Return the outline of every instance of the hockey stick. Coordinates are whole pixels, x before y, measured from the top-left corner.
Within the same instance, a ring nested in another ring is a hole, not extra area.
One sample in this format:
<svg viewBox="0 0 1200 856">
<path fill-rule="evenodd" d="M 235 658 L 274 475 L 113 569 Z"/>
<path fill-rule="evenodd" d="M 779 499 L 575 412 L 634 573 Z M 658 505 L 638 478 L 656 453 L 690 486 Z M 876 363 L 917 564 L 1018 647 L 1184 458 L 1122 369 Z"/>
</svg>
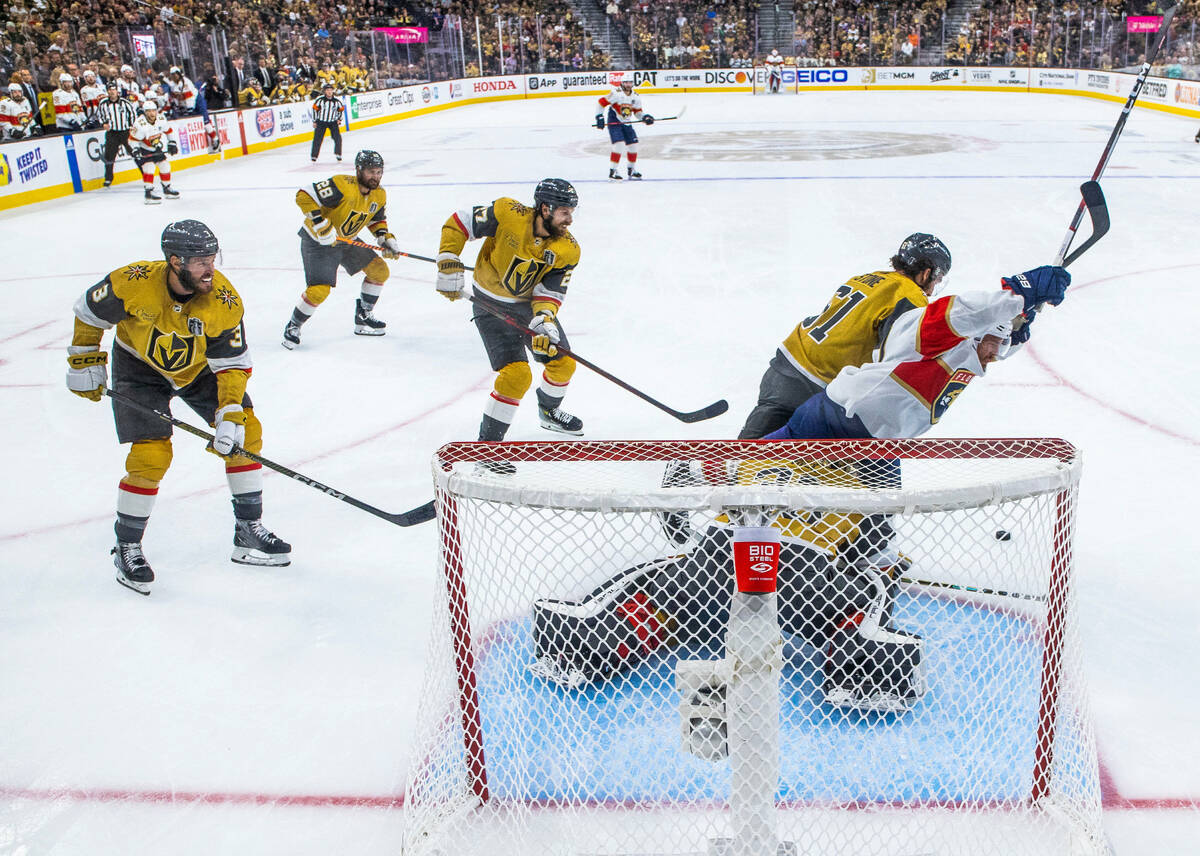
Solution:
<svg viewBox="0 0 1200 856">
<path fill-rule="evenodd" d="M 372 250 L 379 253 L 382 249 L 380 246 L 366 242 L 353 238 L 345 238 L 338 235 L 336 242 L 356 247 Z M 437 259 L 412 253 L 397 251 L 398 255 L 404 257 L 433 263 L 437 263 Z M 474 270 L 474 267 L 465 267 L 465 270 Z"/>
<path fill-rule="evenodd" d="M 435 516 L 434 501 L 402 513 L 392 514 L 365 503 L 297 472 L 235 445 L 231 454 L 245 457 L 283 475 L 312 487 L 326 494 L 396 525 L 406 527 L 432 520 Z M 123 404 L 153 415 L 187 432 L 211 442 L 215 436 L 188 423 L 140 402 L 122 393 L 104 387 L 104 394 Z"/>
<path fill-rule="evenodd" d="M 729 404 L 723 399 L 698 410 L 689 412 L 682 412 L 671 408 L 561 345 L 556 345 L 558 352 L 571 358 L 634 395 L 685 423 L 693 423 L 713 418 L 727 412 Z M 531 338 L 534 334 L 526 325 L 499 309 L 473 296 L 468 295 L 468 300 Z"/>
<path fill-rule="evenodd" d="M 655 117 L 654 122 L 669 121 L 678 119 L 682 117 L 686 111 L 686 105 L 683 106 L 675 116 Z M 627 124 L 644 123 L 644 119 L 635 119 L 627 123 L 623 122 L 612 122 L 606 123 L 606 127 L 610 127 Z"/>
<path fill-rule="evenodd" d="M 1043 603 L 1047 600 L 1046 596 L 986 588 L 968 586 L 945 582 L 924 580 L 905 577 L 901 577 L 899 581 L 904 584 L 924 587 L 941 588 L 963 592 L 1034 601 Z"/>
<path fill-rule="evenodd" d="M 1073 217 L 1056 258 L 1056 265 L 1065 267 L 1078 258 L 1108 231 L 1109 221 L 1103 195 L 1097 182 L 1102 175 L 1147 78 L 1152 64 L 1165 41 L 1169 27 L 1178 7 L 1174 5 L 1165 12 L 1153 48 L 1147 55 L 1089 182 L 1085 183 L 1081 189 L 1083 197 Z M 1086 209 L 1093 217 L 1093 235 L 1073 253 L 1067 254 Z M 1098 222 L 1096 214 L 1102 210 L 1104 219 Z"/>
</svg>

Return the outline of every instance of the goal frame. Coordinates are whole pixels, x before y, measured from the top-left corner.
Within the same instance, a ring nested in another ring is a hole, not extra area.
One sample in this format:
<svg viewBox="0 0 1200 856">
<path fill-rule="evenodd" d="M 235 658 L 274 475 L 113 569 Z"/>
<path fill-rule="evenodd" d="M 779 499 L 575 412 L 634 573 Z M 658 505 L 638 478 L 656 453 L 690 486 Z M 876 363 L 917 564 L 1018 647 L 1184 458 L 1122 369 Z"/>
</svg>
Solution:
<svg viewBox="0 0 1200 856">
<path fill-rule="evenodd" d="M 1058 462 L 1058 492 L 1056 496 L 1045 625 L 1041 640 L 1043 647 L 1030 804 L 1037 807 L 1051 792 L 1063 646 L 1073 568 L 1074 505 L 1069 492 L 1078 482 L 1081 462 L 1077 448 L 1063 439 L 979 438 L 975 439 L 765 441 L 557 441 L 492 443 L 456 442 L 440 447 L 434 458 L 440 548 L 450 612 L 452 648 L 467 771 L 473 796 L 483 805 L 490 799 L 469 604 L 465 579 L 457 498 L 445 487 L 453 482 L 453 465 L 486 460 L 519 462 L 534 460 L 575 461 L 611 461 L 616 456 L 637 454 L 636 460 L 649 462 L 686 460 L 702 450 L 705 461 L 715 464 L 762 456 L 767 446 L 774 456 L 816 461 L 839 457 L 861 460 L 905 459 L 910 460 L 966 459 L 972 458 L 1051 459 Z M 878 491 L 874 503 L 863 506 L 871 511 L 910 513 L 924 510 L 935 498 L 899 491 Z M 780 506 L 779 497 L 764 491 L 762 497 L 747 497 L 743 487 L 741 507 L 760 509 Z M 944 491 L 939 491 L 936 509 L 973 506 L 987 497 L 962 497 L 947 505 Z M 555 493 L 521 498 L 542 507 L 557 507 Z M 1040 478 L 1039 484 L 1026 486 L 1030 494 L 1052 492 L 1055 486 Z M 645 508 L 662 509 L 662 503 L 647 498 Z M 496 489 L 496 498 L 505 491 L 502 483 Z M 983 485 L 984 495 L 995 487 Z"/>
<path fill-rule="evenodd" d="M 799 70 L 797 66 L 785 65 L 782 68 L 783 75 L 779 95 L 787 94 L 794 95 L 799 94 Z M 777 94 L 769 92 L 768 77 L 768 70 L 766 66 L 759 65 L 753 67 L 751 76 L 752 84 L 752 94 L 756 96 Z"/>
</svg>

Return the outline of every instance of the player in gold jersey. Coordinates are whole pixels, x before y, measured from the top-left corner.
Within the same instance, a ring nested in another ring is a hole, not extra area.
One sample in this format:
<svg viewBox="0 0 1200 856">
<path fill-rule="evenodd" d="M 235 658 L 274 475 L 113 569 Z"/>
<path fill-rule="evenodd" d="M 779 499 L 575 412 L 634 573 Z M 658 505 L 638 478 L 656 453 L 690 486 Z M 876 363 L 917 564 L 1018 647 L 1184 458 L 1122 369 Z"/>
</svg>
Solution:
<svg viewBox="0 0 1200 856">
<path fill-rule="evenodd" d="M 386 323 L 374 317 L 373 310 L 389 275 L 388 265 L 372 250 L 338 243 L 338 238 L 356 238 L 365 226 L 375 237 L 384 259 L 398 259 L 399 243 L 386 227 L 386 191 L 380 187 L 384 166 L 383 158 L 376 151 L 362 150 L 355 156 L 355 175 L 337 175 L 298 189 L 295 201 L 306 218 L 299 232 L 306 286 L 285 328 L 282 345 L 291 350 L 300 345 L 300 329 L 335 287 L 338 266 L 352 275 L 362 271 L 365 275 L 355 313 L 354 331 L 357 335 L 380 336 L 385 334 Z"/>
<path fill-rule="evenodd" d="M 908 236 L 890 261 L 892 270 L 858 275 L 838 287 L 823 311 L 803 319 L 779 347 L 760 383 L 759 402 L 748 418 L 738 438 L 759 438 L 783 426 L 797 407 L 822 390 L 845 366 L 860 366 L 871 361 L 873 351 L 881 345 L 896 318 L 905 311 L 924 308 L 934 290 L 951 267 L 951 253 L 939 239 L 923 232 Z"/>
<path fill-rule="evenodd" d="M 113 271 L 83 294 L 74 307 L 75 327 L 69 354 L 68 388 L 78 395 L 99 402 L 107 385 L 108 354 L 99 348 L 105 330 L 116 326 L 112 389 L 160 412 L 168 412 L 171 398 L 178 396 L 216 430 L 211 450 L 225 458 L 235 517 L 234 563 L 283 566 L 290 563 L 290 546 L 262 526 L 262 465 L 233 453 L 235 446 L 257 454 L 262 450 L 262 427 L 245 392 L 252 366 L 245 335 L 242 300 L 227 279 L 214 267 L 219 248 L 215 235 L 200 221 L 186 220 L 167 225 L 160 240 L 165 260 L 133 262 Z M 141 540 L 161 482 L 172 460 L 171 424 L 115 399 L 113 408 L 119 442 L 132 444 L 126 462 L 127 475 L 119 482 L 114 560 L 118 582 L 142 594 L 149 594 L 154 575 L 141 550 Z"/>
<path fill-rule="evenodd" d="M 442 227 L 438 262 L 437 291 L 452 301 L 464 295 L 464 266 L 459 256 L 468 240 L 486 238 L 477 258 L 473 279 L 474 297 L 527 324 L 534 335 L 529 338 L 478 306 L 473 316 L 494 371 L 498 373 L 480 425 L 479 440 L 502 441 L 515 416 L 519 403 L 532 384 L 532 375 L 526 356 L 527 346 L 544 369 L 537 394 L 541 426 L 551 430 L 576 435 L 583 434 L 582 420 L 561 410 L 560 405 L 576 366 L 570 357 L 558 353 L 557 345 L 570 346 L 557 316 L 572 273 L 580 259 L 580 247 L 568 230 L 579 198 L 573 186 L 563 179 L 545 179 L 535 188 L 533 208 L 507 197 L 453 214 Z M 492 469 L 504 469 L 503 464 L 492 464 Z"/>
</svg>

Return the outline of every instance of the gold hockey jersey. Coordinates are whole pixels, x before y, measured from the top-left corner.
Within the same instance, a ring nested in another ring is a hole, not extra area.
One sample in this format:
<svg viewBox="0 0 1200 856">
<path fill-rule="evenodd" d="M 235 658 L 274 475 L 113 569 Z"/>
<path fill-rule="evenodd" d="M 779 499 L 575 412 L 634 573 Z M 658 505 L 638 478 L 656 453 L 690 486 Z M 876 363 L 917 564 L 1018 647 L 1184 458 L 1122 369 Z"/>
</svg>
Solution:
<svg viewBox="0 0 1200 856">
<path fill-rule="evenodd" d="M 364 227 L 368 227 L 373 235 L 377 237 L 387 232 L 385 205 L 386 201 L 386 192 L 382 187 L 372 190 L 365 195 L 360 192 L 357 177 L 342 173 L 300 188 L 295 197 L 296 204 L 307 216 L 317 211 L 332 223 L 339 236 L 345 238 L 355 238 Z"/>
<path fill-rule="evenodd" d="M 534 209 L 510 198 L 500 198 L 491 203 L 455 213 L 443 225 L 439 251 L 461 254 L 467 240 L 486 238 L 475 263 L 474 282 L 488 297 L 506 303 L 531 303 L 534 312 L 550 307 L 556 312 L 565 296 L 572 272 L 580 260 L 580 247 L 569 232 L 560 238 L 535 236 L 533 232 Z"/>
<path fill-rule="evenodd" d="M 882 343 L 895 317 L 910 309 L 921 309 L 928 305 L 928 297 L 912 279 L 896 271 L 880 271 L 853 277 L 838 288 L 825 308 L 819 313 L 804 319 L 782 343 L 778 351 L 794 369 L 824 387 L 846 366 L 859 366 L 871 361 L 873 351 Z"/>
<path fill-rule="evenodd" d="M 180 301 L 168 289 L 166 260 L 133 262 L 112 272 L 82 295 L 75 305 L 74 312 L 78 322 L 101 331 L 116 326 L 116 345 L 134 355 L 155 370 L 178 389 L 188 385 L 207 367 L 214 372 L 237 370 L 249 373 L 252 366 L 244 329 L 242 300 L 223 274 L 214 271 L 212 292 Z M 93 342 L 81 342 L 78 323 L 75 344 L 98 344 L 101 332 L 95 333 Z"/>
</svg>

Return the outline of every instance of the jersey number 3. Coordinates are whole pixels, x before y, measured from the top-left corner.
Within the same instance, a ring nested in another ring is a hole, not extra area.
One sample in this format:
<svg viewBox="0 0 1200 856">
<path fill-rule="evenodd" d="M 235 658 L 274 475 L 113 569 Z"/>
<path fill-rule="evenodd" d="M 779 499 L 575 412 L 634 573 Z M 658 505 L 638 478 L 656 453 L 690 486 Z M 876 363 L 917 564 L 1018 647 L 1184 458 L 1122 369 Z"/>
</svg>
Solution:
<svg viewBox="0 0 1200 856">
<path fill-rule="evenodd" d="M 821 313 L 804 319 L 800 326 L 814 342 L 822 343 L 833 328 L 845 318 L 855 306 L 866 298 L 865 294 L 843 283 L 835 292 L 834 296 Z"/>
</svg>

